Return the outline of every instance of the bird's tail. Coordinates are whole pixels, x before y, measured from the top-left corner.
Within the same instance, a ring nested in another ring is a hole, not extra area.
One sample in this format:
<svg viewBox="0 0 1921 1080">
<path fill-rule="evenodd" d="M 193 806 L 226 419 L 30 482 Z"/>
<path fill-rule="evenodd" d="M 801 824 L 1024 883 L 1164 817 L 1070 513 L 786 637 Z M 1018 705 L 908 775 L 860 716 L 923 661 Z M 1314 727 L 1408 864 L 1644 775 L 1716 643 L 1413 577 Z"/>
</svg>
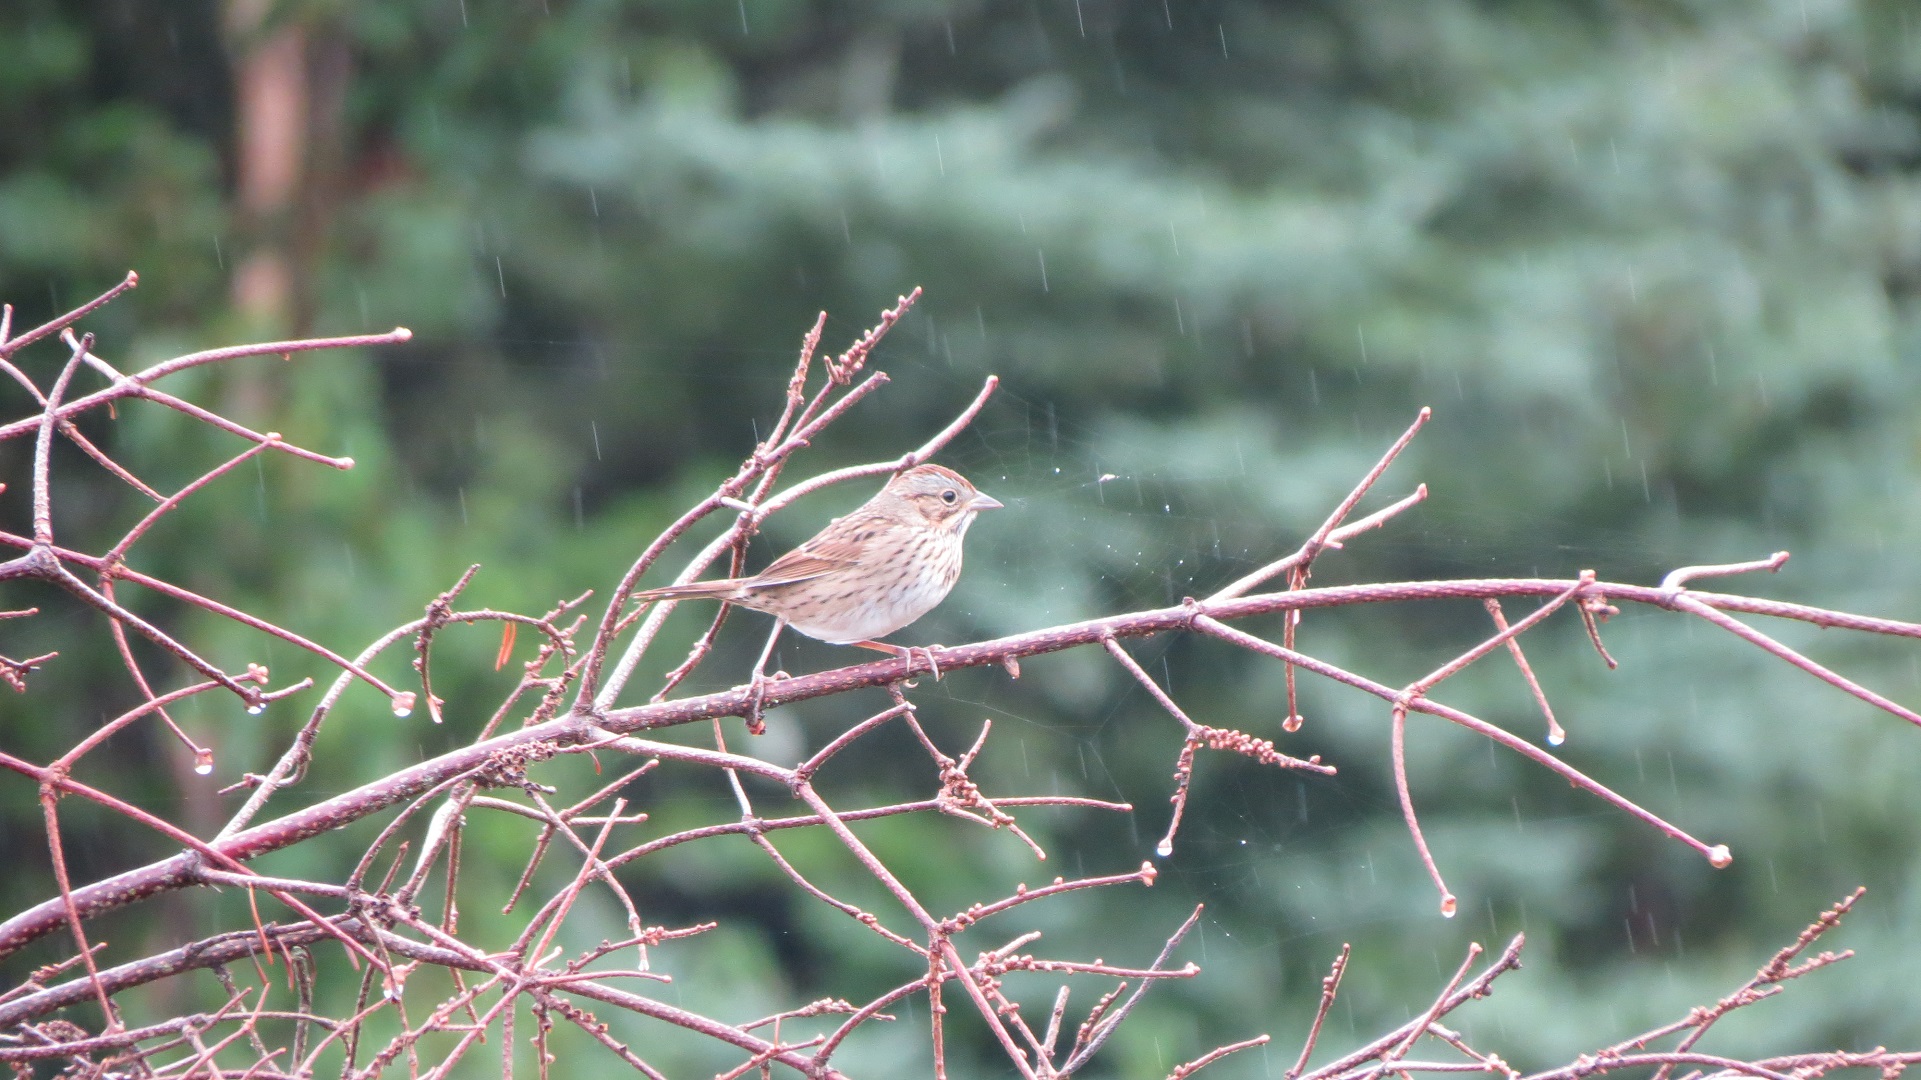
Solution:
<svg viewBox="0 0 1921 1080">
<path fill-rule="evenodd" d="M 638 601 L 695 599 L 699 598 L 729 600 L 737 597 L 741 584 L 740 579 L 719 579 L 668 586 L 654 589 L 638 591 L 632 594 L 632 599 Z"/>
</svg>

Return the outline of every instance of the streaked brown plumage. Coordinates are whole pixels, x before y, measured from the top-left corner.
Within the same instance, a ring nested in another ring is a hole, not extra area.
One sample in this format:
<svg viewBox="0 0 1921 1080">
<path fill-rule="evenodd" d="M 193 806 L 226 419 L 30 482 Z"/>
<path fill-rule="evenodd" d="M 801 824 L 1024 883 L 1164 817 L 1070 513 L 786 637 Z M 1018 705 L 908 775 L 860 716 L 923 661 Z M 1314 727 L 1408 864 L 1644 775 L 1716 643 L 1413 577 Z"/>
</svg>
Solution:
<svg viewBox="0 0 1921 1080">
<path fill-rule="evenodd" d="M 664 587 L 635 593 L 636 600 L 713 598 L 772 614 L 806 635 L 831 643 L 856 644 L 898 654 L 906 650 L 873 640 L 912 623 L 940 603 L 950 591 L 961 571 L 963 538 L 978 512 L 1003 506 L 951 470 L 937 465 L 920 465 L 895 476 L 874 498 L 752 576 Z"/>
</svg>

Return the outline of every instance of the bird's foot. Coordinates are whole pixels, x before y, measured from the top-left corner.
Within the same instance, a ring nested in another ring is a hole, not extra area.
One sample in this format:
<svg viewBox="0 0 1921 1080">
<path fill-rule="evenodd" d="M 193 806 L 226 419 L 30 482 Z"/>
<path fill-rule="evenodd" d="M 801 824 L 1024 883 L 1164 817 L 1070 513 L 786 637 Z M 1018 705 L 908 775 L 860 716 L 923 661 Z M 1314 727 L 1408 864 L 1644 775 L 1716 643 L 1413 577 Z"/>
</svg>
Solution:
<svg viewBox="0 0 1921 1080">
<path fill-rule="evenodd" d="M 904 654 L 911 664 L 916 650 L 920 651 L 926 658 L 930 671 L 936 681 L 940 681 L 942 677 L 938 659 L 938 655 L 942 647 L 937 644 L 925 646 L 906 646 Z"/>
<path fill-rule="evenodd" d="M 785 671 L 777 671 L 769 675 L 756 671 L 748 685 L 748 707 L 744 717 L 748 733 L 754 735 L 764 734 L 765 729 L 763 714 L 766 693 L 769 685 L 792 678 Z"/>
<path fill-rule="evenodd" d="M 928 666 L 937 682 L 942 678 L 938 657 L 943 648 L 939 644 L 924 646 L 901 646 L 883 642 L 865 640 L 851 643 L 857 646 L 874 650 L 907 660 L 911 666 L 917 652 L 926 658 Z M 907 685 L 912 686 L 911 680 Z"/>
</svg>

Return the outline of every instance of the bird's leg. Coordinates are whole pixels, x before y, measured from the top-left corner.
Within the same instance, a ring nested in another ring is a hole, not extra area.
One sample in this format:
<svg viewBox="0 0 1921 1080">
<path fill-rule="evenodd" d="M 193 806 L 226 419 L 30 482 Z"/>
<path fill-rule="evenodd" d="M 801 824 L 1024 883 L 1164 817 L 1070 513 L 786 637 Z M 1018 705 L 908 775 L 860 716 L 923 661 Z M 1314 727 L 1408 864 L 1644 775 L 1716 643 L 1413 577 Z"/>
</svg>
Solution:
<svg viewBox="0 0 1921 1080">
<path fill-rule="evenodd" d="M 772 630 L 754 669 L 750 684 L 750 702 L 746 723 L 749 734 L 761 734 L 765 729 L 762 713 L 766 688 L 770 682 L 787 678 L 786 673 L 777 671 L 771 678 L 765 674 L 765 667 L 772 654 L 781 632 L 787 624 L 785 620 L 777 617 Z"/>
<path fill-rule="evenodd" d="M 937 656 L 937 652 L 942 648 L 938 645 L 920 646 L 902 646 L 869 640 L 863 640 L 850 643 L 854 645 L 905 658 L 911 663 L 917 650 L 926 657 L 931 672 L 937 682 L 942 678 Z"/>
</svg>

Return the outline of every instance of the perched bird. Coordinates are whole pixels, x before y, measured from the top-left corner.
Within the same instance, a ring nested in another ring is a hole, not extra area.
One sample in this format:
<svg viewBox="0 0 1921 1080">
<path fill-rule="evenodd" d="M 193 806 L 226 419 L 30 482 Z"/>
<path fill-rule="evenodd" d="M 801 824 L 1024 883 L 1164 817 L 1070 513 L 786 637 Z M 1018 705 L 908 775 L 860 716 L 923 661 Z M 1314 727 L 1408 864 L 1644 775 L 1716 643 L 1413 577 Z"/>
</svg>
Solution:
<svg viewBox="0 0 1921 1080">
<path fill-rule="evenodd" d="M 901 472 L 870 500 L 752 576 L 690 583 L 636 592 L 636 600 L 716 599 L 771 614 L 806 635 L 830 643 L 857 645 L 896 655 L 909 655 L 906 648 L 874 640 L 912 623 L 944 600 L 961 573 L 963 537 L 979 512 L 1004 506 L 950 469 L 928 463 Z"/>
</svg>

